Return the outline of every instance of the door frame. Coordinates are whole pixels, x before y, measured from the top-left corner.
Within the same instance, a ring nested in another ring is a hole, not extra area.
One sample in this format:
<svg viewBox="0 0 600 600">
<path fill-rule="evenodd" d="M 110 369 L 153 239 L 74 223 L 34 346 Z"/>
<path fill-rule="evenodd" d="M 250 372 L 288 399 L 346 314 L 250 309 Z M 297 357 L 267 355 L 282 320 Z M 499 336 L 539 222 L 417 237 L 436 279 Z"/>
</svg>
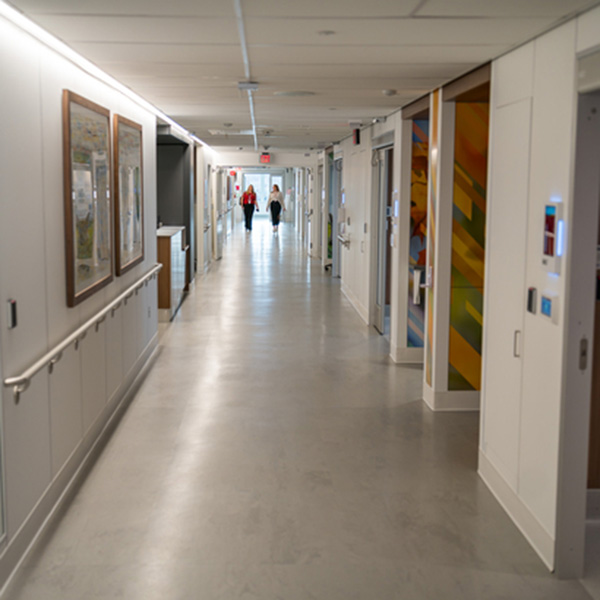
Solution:
<svg viewBox="0 0 600 600">
<path fill-rule="evenodd" d="M 333 278 L 341 278 L 341 242 L 336 238 L 340 232 L 340 214 L 339 210 L 342 204 L 342 184 L 343 156 L 334 157 L 332 171 L 333 175 L 332 180 L 332 193 L 333 197 L 332 202 L 332 261 L 331 272 Z"/>
<path fill-rule="evenodd" d="M 391 216 L 386 209 L 390 204 L 393 181 L 393 144 L 386 144 L 372 149 L 372 201 L 371 220 L 373 232 L 371 243 L 372 254 L 371 269 L 371 323 L 380 334 L 385 335 L 390 334 L 385 318 L 387 293 L 391 285 L 389 269 L 391 258 L 389 244 L 389 231 L 391 224 Z M 383 305 L 378 304 L 379 298 L 383 298 Z"/>
</svg>

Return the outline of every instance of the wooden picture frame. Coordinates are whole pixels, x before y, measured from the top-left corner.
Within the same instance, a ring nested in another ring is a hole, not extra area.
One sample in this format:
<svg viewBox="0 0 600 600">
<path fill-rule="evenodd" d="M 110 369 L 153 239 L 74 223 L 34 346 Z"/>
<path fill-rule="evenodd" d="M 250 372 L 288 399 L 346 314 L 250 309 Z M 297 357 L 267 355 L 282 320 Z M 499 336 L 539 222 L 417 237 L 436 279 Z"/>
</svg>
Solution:
<svg viewBox="0 0 600 600">
<path fill-rule="evenodd" d="M 67 305 L 72 308 L 112 281 L 113 277 L 111 162 L 110 111 L 68 90 L 63 90 L 63 151 L 66 277 L 67 291 Z"/>
<path fill-rule="evenodd" d="M 115 115 L 113 121 L 114 159 L 113 169 L 114 173 L 114 196 L 115 200 L 114 217 L 116 272 L 118 277 L 144 260 L 144 222 L 143 199 L 143 147 L 142 126 L 120 115 Z"/>
</svg>

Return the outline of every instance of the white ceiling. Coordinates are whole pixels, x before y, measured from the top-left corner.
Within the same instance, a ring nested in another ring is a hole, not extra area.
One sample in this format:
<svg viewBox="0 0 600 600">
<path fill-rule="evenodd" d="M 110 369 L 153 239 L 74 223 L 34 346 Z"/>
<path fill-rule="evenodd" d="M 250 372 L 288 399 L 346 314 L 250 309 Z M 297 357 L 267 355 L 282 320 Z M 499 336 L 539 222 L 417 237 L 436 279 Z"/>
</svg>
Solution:
<svg viewBox="0 0 600 600">
<path fill-rule="evenodd" d="M 432 89 L 501 54 L 589 7 L 600 4 L 598 0 L 352 0 L 240 0 L 248 52 L 250 79 L 259 83 L 254 103 L 259 146 L 303 150 L 339 141 L 350 133 L 349 121 L 368 123 L 374 118 L 389 114 Z M 10 0 L 11 4 L 214 147 L 254 147 L 248 95 L 237 88 L 246 77 L 234 0 Z M 281 92 L 308 91 L 310 96 L 280 96 Z M 384 88 L 398 91 L 393 97 L 383 95 Z"/>
</svg>

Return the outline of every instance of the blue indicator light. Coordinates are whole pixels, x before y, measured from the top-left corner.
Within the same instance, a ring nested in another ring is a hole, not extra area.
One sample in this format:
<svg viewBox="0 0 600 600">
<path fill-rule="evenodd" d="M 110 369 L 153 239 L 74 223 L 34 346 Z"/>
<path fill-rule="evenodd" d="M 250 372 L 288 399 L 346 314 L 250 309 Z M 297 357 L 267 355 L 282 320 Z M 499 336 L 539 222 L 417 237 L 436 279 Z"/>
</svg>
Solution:
<svg viewBox="0 0 600 600">
<path fill-rule="evenodd" d="M 564 252 L 564 221 L 559 219 L 557 226 L 557 242 L 556 246 L 557 246 L 556 252 L 559 257 L 563 256 Z"/>
</svg>

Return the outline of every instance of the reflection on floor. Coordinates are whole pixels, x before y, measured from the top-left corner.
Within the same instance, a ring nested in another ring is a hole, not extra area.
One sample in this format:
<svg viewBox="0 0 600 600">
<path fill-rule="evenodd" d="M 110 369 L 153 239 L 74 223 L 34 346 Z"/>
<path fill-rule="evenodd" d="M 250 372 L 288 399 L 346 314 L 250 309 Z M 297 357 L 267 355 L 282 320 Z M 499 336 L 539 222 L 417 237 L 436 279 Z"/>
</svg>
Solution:
<svg viewBox="0 0 600 600">
<path fill-rule="evenodd" d="M 193 600 L 257 599 L 262 600 L 491 600 L 582 600 L 590 598 L 579 581 L 558 581 L 545 567 L 477 476 L 478 414 L 432 414 L 421 402 L 421 369 L 392 364 L 386 340 L 364 325 L 341 294 L 339 283 L 301 253 L 296 232 L 286 223 L 274 235 L 268 221 L 258 219 L 250 235 L 239 226 L 226 244 L 223 258 L 199 279 L 175 320 L 162 331 L 160 356 L 109 444 L 60 522 L 52 529 L 19 572 L 4 599 L 17 600 Z"/>
<path fill-rule="evenodd" d="M 583 582 L 585 588 L 595 600 L 600 599 L 600 520 L 592 520 L 588 522 L 586 529 L 586 560 L 584 577 Z"/>
</svg>

